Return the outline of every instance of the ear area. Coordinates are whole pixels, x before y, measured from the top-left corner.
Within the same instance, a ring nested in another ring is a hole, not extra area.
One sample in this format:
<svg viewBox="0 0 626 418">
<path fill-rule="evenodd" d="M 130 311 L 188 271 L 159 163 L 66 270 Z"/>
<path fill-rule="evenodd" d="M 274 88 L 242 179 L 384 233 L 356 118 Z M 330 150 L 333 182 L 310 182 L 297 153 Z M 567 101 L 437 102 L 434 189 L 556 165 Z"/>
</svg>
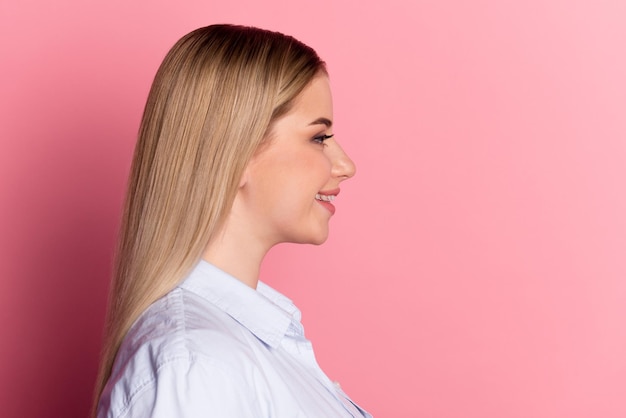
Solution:
<svg viewBox="0 0 626 418">
<path fill-rule="evenodd" d="M 264 140 L 259 145 L 253 153 L 248 161 L 239 181 L 238 188 L 241 189 L 245 187 L 254 177 L 255 168 L 259 162 L 260 158 L 262 160 L 263 151 L 264 151 L 269 141 Z"/>
<path fill-rule="evenodd" d="M 238 188 L 241 189 L 245 187 L 253 177 L 254 169 L 258 161 L 263 145 L 261 145 L 254 153 L 248 161 L 239 181 Z"/>
<path fill-rule="evenodd" d="M 249 170 L 250 164 L 248 164 L 244 170 L 240 179 L 238 186 L 239 189 L 245 187 L 248 182 L 248 181 L 250 174 L 250 168 Z"/>
</svg>

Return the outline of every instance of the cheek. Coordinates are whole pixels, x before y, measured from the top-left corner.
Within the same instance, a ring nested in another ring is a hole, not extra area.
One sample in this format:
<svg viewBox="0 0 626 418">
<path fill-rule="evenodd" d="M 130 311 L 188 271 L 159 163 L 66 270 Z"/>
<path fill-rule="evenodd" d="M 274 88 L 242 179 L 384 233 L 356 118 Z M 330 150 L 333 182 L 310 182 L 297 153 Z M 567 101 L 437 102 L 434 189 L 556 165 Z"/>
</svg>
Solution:
<svg viewBox="0 0 626 418">
<path fill-rule="evenodd" d="M 258 197 L 270 204 L 276 204 L 279 200 L 284 204 L 301 202 L 304 197 L 314 198 L 315 193 L 321 190 L 330 178 L 332 165 L 328 157 L 319 150 L 314 149 L 298 152 L 285 152 L 275 154 L 256 165 L 251 172 L 251 179 Z"/>
<path fill-rule="evenodd" d="M 276 166 L 281 168 L 278 175 L 278 181 L 289 183 L 291 187 L 300 187 L 308 190 L 312 189 L 316 192 L 327 182 L 330 177 L 331 171 L 331 162 L 325 155 L 317 150 L 313 150 L 316 152 L 303 152 L 292 155 L 292 157 L 276 163 Z"/>
<path fill-rule="evenodd" d="M 332 165 L 330 160 L 323 152 L 315 152 L 301 157 L 297 165 L 298 169 L 302 172 L 304 177 L 310 182 L 314 183 L 318 182 L 326 183 L 329 178 L 330 178 Z M 318 186 L 324 185 L 322 184 Z"/>
</svg>

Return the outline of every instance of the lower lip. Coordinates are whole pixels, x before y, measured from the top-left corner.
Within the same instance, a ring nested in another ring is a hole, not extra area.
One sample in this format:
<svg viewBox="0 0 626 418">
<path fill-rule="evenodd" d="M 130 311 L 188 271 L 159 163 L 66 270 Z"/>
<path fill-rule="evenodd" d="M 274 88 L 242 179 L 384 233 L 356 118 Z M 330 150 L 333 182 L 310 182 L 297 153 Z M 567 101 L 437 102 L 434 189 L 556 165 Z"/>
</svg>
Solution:
<svg viewBox="0 0 626 418">
<path fill-rule="evenodd" d="M 315 201 L 324 207 L 332 214 L 334 214 L 336 209 L 334 205 L 332 203 L 324 201 L 318 200 Z"/>
</svg>

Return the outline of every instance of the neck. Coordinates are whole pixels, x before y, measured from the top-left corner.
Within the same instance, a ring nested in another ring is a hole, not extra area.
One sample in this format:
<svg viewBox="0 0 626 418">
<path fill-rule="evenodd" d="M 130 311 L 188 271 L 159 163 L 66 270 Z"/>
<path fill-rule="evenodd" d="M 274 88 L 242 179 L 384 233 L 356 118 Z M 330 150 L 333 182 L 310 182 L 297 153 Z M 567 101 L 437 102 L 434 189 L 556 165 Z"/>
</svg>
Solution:
<svg viewBox="0 0 626 418">
<path fill-rule="evenodd" d="M 270 248 L 250 236 L 250 233 L 243 228 L 238 228 L 231 223 L 227 223 L 223 229 L 209 243 L 203 254 L 203 259 L 236 278 L 245 284 L 255 289 L 258 283 L 261 264 L 266 254 Z"/>
</svg>

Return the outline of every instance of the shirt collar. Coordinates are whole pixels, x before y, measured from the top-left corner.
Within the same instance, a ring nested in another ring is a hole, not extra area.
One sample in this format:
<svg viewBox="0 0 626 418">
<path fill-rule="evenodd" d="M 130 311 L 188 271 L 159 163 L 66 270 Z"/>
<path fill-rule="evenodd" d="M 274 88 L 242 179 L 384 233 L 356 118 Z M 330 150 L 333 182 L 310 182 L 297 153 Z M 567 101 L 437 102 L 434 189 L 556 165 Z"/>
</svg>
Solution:
<svg viewBox="0 0 626 418">
<path fill-rule="evenodd" d="M 293 321 L 298 325 L 301 317 L 300 311 L 289 299 L 259 280 L 256 291 L 242 282 L 211 264 L 202 259 L 191 273 L 179 286 L 198 295 L 215 305 L 241 324 L 267 345 L 276 348 L 284 337 Z"/>
</svg>

